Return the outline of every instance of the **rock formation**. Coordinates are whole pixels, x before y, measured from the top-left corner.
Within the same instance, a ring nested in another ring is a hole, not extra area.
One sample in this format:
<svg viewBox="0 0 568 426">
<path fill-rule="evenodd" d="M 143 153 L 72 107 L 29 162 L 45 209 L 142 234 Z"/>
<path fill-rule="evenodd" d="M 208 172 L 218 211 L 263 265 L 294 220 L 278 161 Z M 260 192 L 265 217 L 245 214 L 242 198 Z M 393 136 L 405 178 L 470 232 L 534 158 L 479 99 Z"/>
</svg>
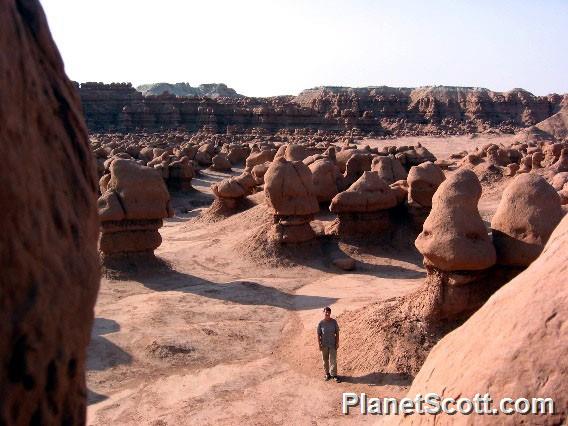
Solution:
<svg viewBox="0 0 568 426">
<path fill-rule="evenodd" d="M 276 151 L 272 149 L 265 149 L 261 150 L 257 148 L 253 148 L 249 156 L 247 157 L 245 171 L 251 172 L 253 168 L 257 165 L 262 164 L 268 161 L 272 161 L 276 155 Z"/>
<path fill-rule="evenodd" d="M 408 204 L 417 204 L 423 207 L 428 208 L 432 207 L 432 198 L 441 183 L 445 180 L 445 176 L 440 167 L 430 162 L 426 162 L 416 166 L 412 167 L 408 175 L 407 180 L 409 190 L 408 195 Z"/>
<path fill-rule="evenodd" d="M 442 183 L 434 195 L 432 202 L 432 210 L 424 224 L 424 228 L 416 241 L 416 246 L 424 257 L 425 264 L 445 271 L 474 270 L 482 270 L 491 267 L 496 262 L 496 253 L 477 209 L 477 204 L 481 196 L 481 186 L 475 174 L 468 170 L 460 170 Z"/>
<path fill-rule="evenodd" d="M 332 200 L 329 208 L 331 212 L 338 214 L 338 219 L 330 226 L 329 233 L 345 236 L 375 236 L 385 231 L 391 227 L 388 210 L 398 205 L 395 193 L 376 172 L 365 171 L 362 176 L 345 191 L 339 193 Z"/>
<path fill-rule="evenodd" d="M 559 158 L 550 168 L 554 173 L 568 172 L 568 148 L 563 148 L 561 151 Z"/>
<path fill-rule="evenodd" d="M 394 156 L 378 156 L 373 158 L 372 163 L 371 170 L 376 171 L 381 178 L 389 185 L 397 181 L 401 180 L 405 180 L 407 177 L 407 173 L 406 171 L 398 159 L 394 158 Z"/>
<path fill-rule="evenodd" d="M 89 343 L 100 276 L 97 248 L 98 223 L 96 207 L 96 185 L 95 162 L 89 148 L 87 130 L 81 112 L 81 105 L 75 89 L 65 75 L 63 63 L 51 37 L 43 11 L 37 1 L 18 1 L 0 0 L 0 108 L 2 119 L 0 127 L 0 155 L 3 162 L 0 219 L 0 372 L 0 425 L 86 424 L 87 391 L 85 383 L 86 348 Z"/>
<path fill-rule="evenodd" d="M 300 161 L 289 162 L 282 157 L 274 160 L 264 176 L 265 183 L 264 190 L 267 203 L 274 213 L 274 225 L 272 229 L 272 237 L 280 243 L 297 243 L 309 241 L 314 238 L 315 234 L 310 225 L 313 215 L 319 211 L 319 207 L 313 186 L 311 173 L 308 167 Z"/>
<path fill-rule="evenodd" d="M 432 209 L 424 224 L 423 230 L 416 240 L 415 245 L 424 257 L 424 264 L 427 270 L 426 288 L 423 300 L 418 301 L 420 314 L 427 322 L 433 323 L 443 320 L 458 318 L 474 311 L 489 297 L 487 291 L 490 286 L 484 280 L 486 271 L 496 263 L 496 252 L 477 209 L 477 204 L 481 196 L 481 186 L 475 174 L 469 170 L 459 170 L 442 183 L 434 195 Z"/>
<path fill-rule="evenodd" d="M 251 174 L 247 172 L 243 172 L 242 174 L 236 177 L 232 177 L 223 180 L 211 186 L 212 191 L 215 197 L 214 201 L 207 211 L 210 215 L 214 214 L 221 218 L 231 215 L 240 210 L 244 209 L 246 206 L 244 202 L 246 197 L 252 193 L 256 184 L 255 180 Z"/>
<path fill-rule="evenodd" d="M 230 98 L 243 97 L 233 89 L 227 87 L 224 83 L 216 84 L 202 84 L 196 87 L 192 87 L 189 83 L 176 83 L 172 84 L 168 83 L 155 83 L 151 84 L 144 84 L 135 88 L 145 96 L 160 95 L 167 93 L 180 97 L 202 97 L 217 98 L 221 97 Z"/>
<path fill-rule="evenodd" d="M 231 171 L 232 167 L 232 165 L 229 159 L 225 154 L 220 153 L 213 156 L 212 161 L 211 169 L 214 170 L 228 172 L 226 171 Z"/>
<path fill-rule="evenodd" d="M 337 182 L 341 175 L 335 163 L 327 159 L 318 159 L 308 166 L 312 174 L 312 180 L 316 197 L 319 203 L 323 203 L 330 202 L 332 199 L 338 192 Z"/>
<path fill-rule="evenodd" d="M 416 231 L 420 232 L 426 219 L 430 213 L 432 205 L 432 198 L 438 187 L 444 181 L 445 176 L 440 167 L 430 162 L 426 162 L 410 168 L 405 187 L 407 191 L 407 211 L 413 227 Z"/>
<path fill-rule="evenodd" d="M 372 163 L 372 156 L 369 154 L 360 154 L 358 153 L 353 155 L 348 159 L 346 163 L 345 172 L 342 177 L 338 182 L 338 188 L 341 192 L 348 188 L 362 176 L 365 171 L 370 171 Z"/>
<path fill-rule="evenodd" d="M 101 229 L 100 250 L 105 261 L 119 257 L 136 255 L 153 256 L 153 252 L 162 242 L 158 229 L 162 226 L 162 219 L 172 215 L 169 194 L 162 178 L 155 170 L 138 164 L 130 160 L 118 159 L 110 165 L 110 178 L 106 186 L 106 190 L 101 196 L 98 201 Z"/>
<path fill-rule="evenodd" d="M 503 193 L 499 206 L 491 222 L 493 240 L 496 250 L 498 263 L 504 265 L 526 267 L 539 256 L 552 232 L 562 218 L 563 214 L 561 208 L 560 198 L 554 188 L 540 176 L 532 173 L 519 175 L 509 184 Z"/>
<path fill-rule="evenodd" d="M 378 87 L 355 89 L 351 88 L 323 87 L 306 90 L 296 97 L 284 96 L 269 98 L 234 97 L 232 93 L 224 92 L 222 97 L 178 97 L 172 94 L 145 97 L 129 84 L 82 83 L 79 88 L 88 125 L 92 131 L 132 131 L 136 129 L 156 130 L 161 128 L 172 129 L 183 127 L 192 132 L 208 126 L 223 132 L 236 126 L 242 129 L 262 128 L 274 133 L 282 129 L 298 129 L 303 128 L 347 132 L 354 128 L 380 135 L 388 135 L 459 134 L 485 131 L 491 129 L 509 132 L 539 123 L 559 112 L 562 100 L 562 96 L 537 97 L 519 88 L 502 94 L 484 89 L 456 87 L 424 87 L 415 89 Z"/>
<path fill-rule="evenodd" d="M 263 185 L 264 183 L 264 176 L 266 172 L 270 166 L 271 162 L 267 160 L 267 162 L 260 164 L 255 165 L 250 172 L 254 179 L 256 184 L 259 185 Z"/>
<path fill-rule="evenodd" d="M 192 189 L 191 181 L 195 175 L 195 171 L 192 163 L 186 155 L 170 162 L 168 166 L 168 175 L 166 181 L 168 188 L 175 191 L 187 191 Z"/>
<path fill-rule="evenodd" d="M 565 217 L 554 231 L 540 256 L 523 272 L 496 292 L 479 310 L 460 327 L 442 339 L 432 350 L 413 382 L 407 396 L 412 398 L 419 393 L 433 392 L 442 397 L 470 397 L 478 393 L 489 393 L 495 403 L 504 397 L 517 398 L 548 397 L 554 400 L 555 413 L 547 415 L 515 414 L 501 417 L 504 424 L 532 424 L 553 425 L 564 424 L 568 417 L 568 384 L 565 379 L 568 372 L 568 334 L 564 331 L 568 318 L 568 289 L 563 272 L 568 264 L 568 217 Z M 399 421 L 404 424 L 465 424 L 475 421 L 475 424 L 494 424 L 495 416 L 407 416 Z M 480 341 L 484 345 L 480 351 Z"/>
</svg>

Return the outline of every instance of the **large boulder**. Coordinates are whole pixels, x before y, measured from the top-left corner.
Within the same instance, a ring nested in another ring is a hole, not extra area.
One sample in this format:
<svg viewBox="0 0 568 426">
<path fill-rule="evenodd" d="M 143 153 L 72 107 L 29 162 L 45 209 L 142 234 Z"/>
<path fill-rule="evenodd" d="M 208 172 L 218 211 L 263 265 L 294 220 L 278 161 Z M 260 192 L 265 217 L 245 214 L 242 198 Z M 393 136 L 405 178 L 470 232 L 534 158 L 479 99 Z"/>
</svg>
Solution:
<svg viewBox="0 0 568 426">
<path fill-rule="evenodd" d="M 311 154 L 304 146 L 297 144 L 287 144 L 286 147 L 284 156 L 286 160 L 291 161 L 302 161 Z"/>
<path fill-rule="evenodd" d="M 257 185 L 263 185 L 264 183 L 264 176 L 266 172 L 270 166 L 271 162 L 264 162 L 266 163 L 256 165 L 253 167 L 250 173 L 253 177 Z"/>
<path fill-rule="evenodd" d="M 110 173 L 111 177 L 107 185 L 107 191 L 115 192 L 121 201 L 121 205 L 125 211 L 126 219 L 133 220 L 142 219 L 155 219 L 169 217 L 169 205 L 170 195 L 159 173 L 152 169 L 138 164 L 133 161 L 120 159 L 113 162 L 110 168 Z"/>
<path fill-rule="evenodd" d="M 346 190 L 336 195 L 333 199 L 330 206 L 330 211 L 335 213 L 356 212 L 370 212 L 389 209 L 395 207 L 397 204 L 396 194 L 376 172 L 365 171 L 361 177 Z"/>
<path fill-rule="evenodd" d="M 381 178 L 388 184 L 392 184 L 397 181 L 407 179 L 408 174 L 398 159 L 393 156 L 377 156 L 373 158 L 371 168 L 372 171 L 376 171 Z"/>
<path fill-rule="evenodd" d="M 169 164 L 168 175 L 166 180 L 168 188 L 175 190 L 186 191 L 192 189 L 191 181 L 195 176 L 195 171 L 192 162 L 186 156 L 174 160 Z"/>
<path fill-rule="evenodd" d="M 87 391 L 85 381 L 86 348 L 89 343 L 100 276 L 97 248 L 98 224 L 96 205 L 97 184 L 94 157 L 90 151 L 87 131 L 77 90 L 65 75 L 63 63 L 51 37 L 43 11 L 38 1 L 0 0 L 0 156 L 2 160 L 0 199 L 0 324 L 0 424 L 11 425 L 38 424 L 86 424 Z"/>
<path fill-rule="evenodd" d="M 277 151 L 273 149 L 255 150 L 253 149 L 250 154 L 247 158 L 245 162 L 245 171 L 251 172 L 254 166 L 265 163 L 265 162 L 273 160 Z"/>
<path fill-rule="evenodd" d="M 564 172 L 568 172 L 568 148 L 563 148 L 561 151 L 559 159 L 549 168 L 556 173 Z"/>
<path fill-rule="evenodd" d="M 243 172 L 242 174 L 236 177 L 231 177 L 223 180 L 211 186 L 212 190 L 216 198 L 228 200 L 234 200 L 242 198 L 252 194 L 253 188 L 257 185 L 252 175 L 247 172 Z"/>
<path fill-rule="evenodd" d="M 228 172 L 226 171 L 231 171 L 232 165 L 229 159 L 226 154 L 220 153 L 212 157 L 212 165 L 209 167 L 213 170 L 221 171 Z"/>
<path fill-rule="evenodd" d="M 327 159 L 318 159 L 308 166 L 312 174 L 312 180 L 315 192 L 318 202 L 329 202 L 338 193 L 337 182 L 339 175 L 339 171 L 336 165 L 331 161 Z"/>
<path fill-rule="evenodd" d="M 246 197 L 252 193 L 256 184 L 254 177 L 249 172 L 243 172 L 241 175 L 225 179 L 211 186 L 215 199 L 211 205 L 200 217 L 207 218 L 212 221 L 217 221 L 250 207 Z"/>
<path fill-rule="evenodd" d="M 398 204 L 396 191 L 390 188 L 377 172 L 365 171 L 362 176 L 345 191 L 339 193 L 331 200 L 330 211 L 338 214 L 338 218 L 327 227 L 328 233 L 340 235 L 345 237 L 358 236 L 376 236 L 391 228 L 390 216 L 388 210 L 394 207 Z"/>
<path fill-rule="evenodd" d="M 503 193 L 501 201 L 491 222 L 493 240 L 497 253 L 498 263 L 513 266 L 527 266 L 538 257 L 552 232 L 563 217 L 560 198 L 555 189 L 540 176 L 535 174 L 520 174 L 509 184 Z"/>
<path fill-rule="evenodd" d="M 473 171 L 466 169 L 460 169 L 441 184 L 434 195 L 432 202 L 432 210 L 424 223 L 423 230 L 416 240 L 415 245 L 423 256 L 425 264 L 433 266 L 443 271 L 472 270 L 482 270 L 490 267 L 496 263 L 496 252 L 477 208 L 482 189 L 478 179 Z"/>
<path fill-rule="evenodd" d="M 282 158 L 274 160 L 264 176 L 265 185 L 264 190 L 266 197 L 267 204 L 272 208 L 275 214 L 284 216 L 291 215 L 303 216 L 307 215 L 311 215 L 319 211 L 319 207 L 312 181 L 312 176 L 309 168 L 300 161 L 290 162 Z"/>
<path fill-rule="evenodd" d="M 430 162 L 424 162 L 417 166 L 413 166 L 408 173 L 407 181 L 409 189 L 408 196 L 408 202 L 410 204 L 415 202 L 424 207 L 432 207 L 432 198 L 438 187 L 445 179 L 445 175 L 440 167 Z"/>
<path fill-rule="evenodd" d="M 553 188 L 557 191 L 560 191 L 568 181 L 568 172 L 561 172 L 557 174 L 556 174 L 552 177 L 551 184 Z"/>
<path fill-rule="evenodd" d="M 372 156 L 369 154 L 353 154 L 347 161 L 345 168 L 345 172 L 342 179 L 339 180 L 338 190 L 342 191 L 345 190 L 361 177 L 365 171 L 370 171 L 372 163 Z"/>
<path fill-rule="evenodd" d="M 568 260 L 568 217 L 565 217 L 554 231 L 540 256 L 523 272 L 499 290 L 470 318 L 460 327 L 442 339 L 431 351 L 408 392 L 409 398 L 414 398 L 417 394 L 436 393 L 442 398 L 472 397 L 477 393 L 489 393 L 495 404 L 503 398 L 553 398 L 555 413 L 546 415 L 516 414 L 498 417 L 502 424 L 530 424 L 553 425 L 565 424 L 568 418 L 568 356 L 568 334 L 565 329 L 568 322 L 568 289 L 564 273 Z M 424 415 L 414 415 L 399 419 L 402 424 L 494 424 L 497 417 L 489 415 L 447 415 L 438 416 Z"/>
</svg>

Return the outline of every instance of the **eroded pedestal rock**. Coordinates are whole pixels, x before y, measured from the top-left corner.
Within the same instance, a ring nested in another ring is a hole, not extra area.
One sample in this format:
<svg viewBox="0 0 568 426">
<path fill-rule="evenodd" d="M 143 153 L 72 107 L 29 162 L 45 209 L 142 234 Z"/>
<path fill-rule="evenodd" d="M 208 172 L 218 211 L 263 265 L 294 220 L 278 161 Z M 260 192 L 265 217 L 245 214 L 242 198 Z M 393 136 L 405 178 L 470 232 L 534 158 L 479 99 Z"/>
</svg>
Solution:
<svg viewBox="0 0 568 426">
<path fill-rule="evenodd" d="M 98 203 L 101 226 L 100 250 L 104 259 L 133 253 L 153 255 L 153 251 L 161 244 L 161 237 L 158 230 L 162 225 L 162 219 L 172 215 L 169 193 L 160 174 L 155 170 L 138 164 L 130 160 L 124 160 L 120 159 L 113 162 L 110 168 L 110 178 L 106 187 L 106 191 L 99 199 Z"/>
<path fill-rule="evenodd" d="M 313 215 L 319 211 L 319 207 L 312 182 L 312 176 L 308 167 L 300 161 L 289 162 L 283 158 L 278 158 L 272 162 L 264 177 L 265 184 L 264 189 L 267 203 L 274 213 L 274 225 L 272 229 L 272 237 L 282 243 L 297 243 L 309 241 L 316 236 L 310 225 Z"/>
</svg>

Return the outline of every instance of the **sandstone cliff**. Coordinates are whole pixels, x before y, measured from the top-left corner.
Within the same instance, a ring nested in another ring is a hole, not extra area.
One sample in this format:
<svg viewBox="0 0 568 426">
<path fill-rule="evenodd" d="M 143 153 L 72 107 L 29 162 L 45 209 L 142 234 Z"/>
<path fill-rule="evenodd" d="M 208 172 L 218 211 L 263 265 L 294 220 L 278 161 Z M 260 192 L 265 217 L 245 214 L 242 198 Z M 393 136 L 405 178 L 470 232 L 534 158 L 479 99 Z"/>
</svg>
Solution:
<svg viewBox="0 0 568 426">
<path fill-rule="evenodd" d="M 306 128 L 344 132 L 354 129 L 380 136 L 460 134 L 489 131 L 513 132 L 536 124 L 556 114 L 561 108 L 563 97 L 559 95 L 536 96 L 520 88 L 501 93 L 479 88 L 449 87 L 398 88 L 382 87 L 355 88 L 321 87 L 303 91 L 300 95 L 265 98 L 233 97 L 220 96 L 215 98 L 203 96 L 179 97 L 169 93 L 156 96 L 144 96 L 128 83 L 113 84 L 85 83 L 79 87 L 88 126 L 91 131 L 124 131 L 184 128 L 193 131 L 208 127 L 218 132 L 225 132 L 228 127 L 243 131 L 253 128 L 262 128 L 272 132 L 281 129 Z"/>
</svg>

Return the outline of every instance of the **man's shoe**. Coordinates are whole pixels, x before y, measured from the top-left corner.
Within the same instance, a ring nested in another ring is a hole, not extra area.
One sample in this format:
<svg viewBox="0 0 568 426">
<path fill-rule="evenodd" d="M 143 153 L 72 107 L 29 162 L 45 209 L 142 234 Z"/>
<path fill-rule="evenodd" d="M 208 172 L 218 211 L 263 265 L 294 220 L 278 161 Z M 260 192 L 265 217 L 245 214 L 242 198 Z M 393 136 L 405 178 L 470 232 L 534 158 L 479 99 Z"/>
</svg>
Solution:
<svg viewBox="0 0 568 426">
<path fill-rule="evenodd" d="M 329 381 L 331 378 L 332 377 L 328 374 L 326 374 L 324 378 L 325 381 Z"/>
<path fill-rule="evenodd" d="M 333 378 L 335 382 L 340 383 L 341 381 L 341 380 L 338 376 L 334 376 L 331 378 Z"/>
</svg>

